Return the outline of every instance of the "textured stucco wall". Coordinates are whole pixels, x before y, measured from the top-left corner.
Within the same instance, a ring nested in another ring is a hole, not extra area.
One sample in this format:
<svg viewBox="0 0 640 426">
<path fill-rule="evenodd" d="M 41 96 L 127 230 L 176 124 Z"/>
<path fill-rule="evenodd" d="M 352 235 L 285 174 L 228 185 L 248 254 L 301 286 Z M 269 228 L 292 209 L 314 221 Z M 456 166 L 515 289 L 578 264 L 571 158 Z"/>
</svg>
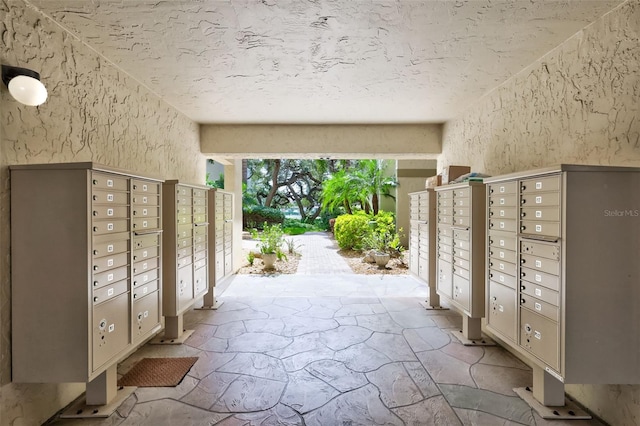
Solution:
<svg viewBox="0 0 640 426">
<path fill-rule="evenodd" d="M 0 375 L 1 383 L 0 424 L 21 425 L 39 424 L 84 391 L 84 385 L 27 385 L 10 383 L 10 331 L 10 279 L 9 178 L 8 165 L 17 164 L 81 161 L 94 161 L 108 165 L 167 178 L 179 178 L 189 182 L 204 183 L 205 161 L 199 150 L 199 126 L 180 114 L 49 20 L 19 0 L 0 0 L 0 59 L 3 64 L 27 67 L 39 71 L 49 92 L 49 100 L 39 108 L 23 106 L 14 101 L 4 86 L 0 91 L 0 332 Z"/>
<path fill-rule="evenodd" d="M 462 113 L 457 119 L 446 124 L 443 133 L 443 153 L 439 158 L 439 169 L 450 164 L 470 164 L 473 170 L 494 175 L 560 163 L 574 163 L 640 166 L 640 0 L 631 0 L 608 14 L 571 38 Z M 640 386 L 607 386 L 569 385 L 566 390 L 594 412 L 612 425 L 640 425 Z"/>
</svg>

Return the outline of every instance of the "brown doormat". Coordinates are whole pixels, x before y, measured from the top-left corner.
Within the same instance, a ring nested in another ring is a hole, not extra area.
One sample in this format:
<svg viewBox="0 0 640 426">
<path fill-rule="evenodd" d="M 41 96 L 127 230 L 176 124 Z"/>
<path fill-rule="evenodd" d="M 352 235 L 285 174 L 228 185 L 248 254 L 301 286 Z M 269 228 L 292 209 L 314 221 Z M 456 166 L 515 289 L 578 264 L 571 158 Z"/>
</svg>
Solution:
<svg viewBox="0 0 640 426">
<path fill-rule="evenodd" d="M 118 380 L 118 386 L 157 387 L 174 387 L 178 385 L 198 359 L 198 357 L 184 357 L 182 358 L 145 358 L 139 361 L 131 370 Z"/>
</svg>

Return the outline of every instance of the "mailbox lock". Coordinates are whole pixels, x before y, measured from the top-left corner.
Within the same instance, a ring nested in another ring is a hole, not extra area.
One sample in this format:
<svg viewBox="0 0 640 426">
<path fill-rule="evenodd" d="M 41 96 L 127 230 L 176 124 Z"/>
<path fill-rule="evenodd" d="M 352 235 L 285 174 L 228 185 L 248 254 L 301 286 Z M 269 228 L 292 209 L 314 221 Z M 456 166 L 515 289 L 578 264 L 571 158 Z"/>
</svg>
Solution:
<svg viewBox="0 0 640 426">
<path fill-rule="evenodd" d="M 99 330 L 104 331 L 106 329 L 107 323 L 106 319 L 101 319 L 98 326 Z"/>
<path fill-rule="evenodd" d="M 525 324 L 524 328 L 526 333 L 531 333 L 532 329 L 532 328 L 529 324 Z"/>
</svg>

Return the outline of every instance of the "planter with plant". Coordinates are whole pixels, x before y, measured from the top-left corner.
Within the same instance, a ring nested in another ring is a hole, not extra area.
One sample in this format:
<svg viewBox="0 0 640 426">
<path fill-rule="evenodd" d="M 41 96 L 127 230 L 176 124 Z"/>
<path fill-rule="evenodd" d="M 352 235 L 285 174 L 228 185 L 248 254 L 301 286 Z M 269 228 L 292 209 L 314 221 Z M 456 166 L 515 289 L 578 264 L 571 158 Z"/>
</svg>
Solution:
<svg viewBox="0 0 640 426">
<path fill-rule="evenodd" d="M 385 268 L 391 257 L 400 257 L 402 249 L 399 232 L 395 232 L 395 227 L 392 215 L 379 214 L 374 220 L 370 222 L 371 230 L 363 240 L 363 246 L 371 251 L 369 254 L 380 268 Z"/>
<path fill-rule="evenodd" d="M 284 241 L 284 234 L 280 224 L 268 225 L 270 224 L 265 223 L 262 233 L 258 234 L 257 231 L 253 233 L 253 237 L 259 240 L 258 247 L 262 255 L 262 259 L 265 269 L 274 269 L 275 261 L 286 257 L 282 251 L 281 247 Z"/>
</svg>

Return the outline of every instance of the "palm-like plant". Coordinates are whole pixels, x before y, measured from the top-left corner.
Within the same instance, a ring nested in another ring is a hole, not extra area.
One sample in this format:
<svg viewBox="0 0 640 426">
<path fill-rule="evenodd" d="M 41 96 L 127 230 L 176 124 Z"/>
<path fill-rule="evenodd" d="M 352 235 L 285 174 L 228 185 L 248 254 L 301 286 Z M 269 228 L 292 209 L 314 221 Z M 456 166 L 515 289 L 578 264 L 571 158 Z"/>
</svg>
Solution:
<svg viewBox="0 0 640 426">
<path fill-rule="evenodd" d="M 322 205 L 323 211 L 328 211 L 333 212 L 343 207 L 348 214 L 352 214 L 351 204 L 356 197 L 357 188 L 350 183 L 351 177 L 343 170 L 333 173 L 332 177 L 325 181 L 322 188 Z"/>
<path fill-rule="evenodd" d="M 398 185 L 398 183 L 395 177 L 385 175 L 384 170 L 384 160 L 360 160 L 358 168 L 354 175 L 358 185 L 364 194 L 369 208 L 374 214 L 378 214 L 380 197 L 385 196 L 393 197 L 389 191 Z"/>
</svg>

